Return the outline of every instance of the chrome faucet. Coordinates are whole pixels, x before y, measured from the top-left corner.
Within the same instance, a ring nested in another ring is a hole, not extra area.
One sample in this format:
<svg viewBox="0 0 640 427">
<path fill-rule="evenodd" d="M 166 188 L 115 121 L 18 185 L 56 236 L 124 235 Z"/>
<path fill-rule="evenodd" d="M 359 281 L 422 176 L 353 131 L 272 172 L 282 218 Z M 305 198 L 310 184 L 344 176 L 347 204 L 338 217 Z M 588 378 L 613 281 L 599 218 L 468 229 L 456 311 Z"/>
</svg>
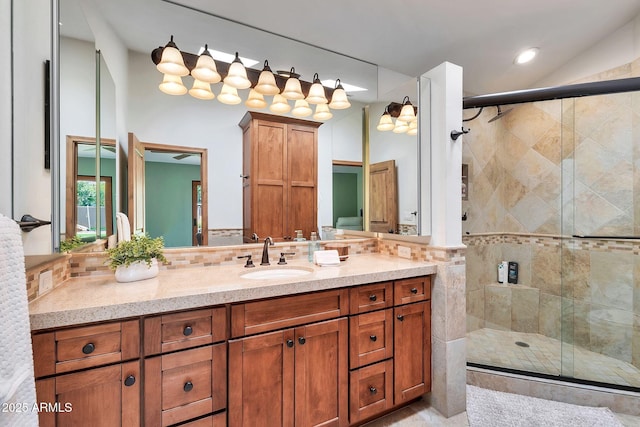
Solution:
<svg viewBox="0 0 640 427">
<path fill-rule="evenodd" d="M 270 265 L 269 259 L 268 246 L 274 246 L 274 244 L 273 240 L 270 236 L 265 239 L 264 244 L 261 263 L 260 265 Z"/>
</svg>

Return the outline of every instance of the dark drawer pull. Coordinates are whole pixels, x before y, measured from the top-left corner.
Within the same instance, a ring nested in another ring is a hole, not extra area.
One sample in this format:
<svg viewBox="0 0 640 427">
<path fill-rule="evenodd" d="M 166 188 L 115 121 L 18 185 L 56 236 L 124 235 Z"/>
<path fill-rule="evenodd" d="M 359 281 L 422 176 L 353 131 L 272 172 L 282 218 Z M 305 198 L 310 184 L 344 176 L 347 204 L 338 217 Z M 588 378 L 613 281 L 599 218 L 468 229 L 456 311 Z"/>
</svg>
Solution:
<svg viewBox="0 0 640 427">
<path fill-rule="evenodd" d="M 373 294 L 369 296 L 370 301 L 375 302 L 377 300 L 377 296 L 374 294 Z"/>
<path fill-rule="evenodd" d="M 417 288 L 413 288 L 409 291 L 413 294 L 417 294 L 418 290 Z"/>
<path fill-rule="evenodd" d="M 136 378 L 132 375 L 130 375 L 125 379 L 124 384 L 125 386 L 129 387 L 135 384 L 136 380 Z"/>
<path fill-rule="evenodd" d="M 370 340 L 374 342 L 378 341 L 377 340 L 377 336 L 375 335 L 370 335 Z"/>
<path fill-rule="evenodd" d="M 193 383 L 190 381 L 188 381 L 184 384 L 183 389 L 186 393 L 187 392 L 191 391 L 193 388 Z"/>
<path fill-rule="evenodd" d="M 303 337 L 299 337 L 298 340 L 301 345 L 304 345 L 306 341 L 307 340 Z"/>
<path fill-rule="evenodd" d="M 83 345 L 82 352 L 85 354 L 90 354 L 95 350 L 95 346 L 93 343 L 89 343 L 84 346 Z"/>
<path fill-rule="evenodd" d="M 400 321 L 403 321 L 404 320 L 404 316 L 402 315 L 397 315 L 397 319 Z"/>
<path fill-rule="evenodd" d="M 183 334 L 185 336 L 189 336 L 193 333 L 193 329 L 192 326 L 188 325 L 184 327 Z"/>
<path fill-rule="evenodd" d="M 294 345 L 294 341 L 290 339 L 289 338 L 286 342 L 287 347 L 292 348 Z"/>
<path fill-rule="evenodd" d="M 371 386 L 370 385 L 369 390 L 372 393 L 370 394 L 375 394 L 377 393 L 377 389 L 375 387 Z"/>
</svg>

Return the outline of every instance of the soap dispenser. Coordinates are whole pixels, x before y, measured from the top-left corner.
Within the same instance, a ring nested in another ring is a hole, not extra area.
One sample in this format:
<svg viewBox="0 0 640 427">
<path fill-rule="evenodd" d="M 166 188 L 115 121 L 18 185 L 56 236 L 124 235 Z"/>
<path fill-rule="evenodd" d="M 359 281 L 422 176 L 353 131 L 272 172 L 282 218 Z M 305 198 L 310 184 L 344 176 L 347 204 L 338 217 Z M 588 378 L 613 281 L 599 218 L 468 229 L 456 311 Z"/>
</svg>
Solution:
<svg viewBox="0 0 640 427">
<path fill-rule="evenodd" d="M 317 237 L 317 233 L 314 231 L 315 232 L 311 232 L 310 239 L 308 246 L 308 258 L 309 262 L 313 262 L 314 261 L 314 257 L 313 256 L 314 252 L 320 249 L 320 245 Z"/>
</svg>

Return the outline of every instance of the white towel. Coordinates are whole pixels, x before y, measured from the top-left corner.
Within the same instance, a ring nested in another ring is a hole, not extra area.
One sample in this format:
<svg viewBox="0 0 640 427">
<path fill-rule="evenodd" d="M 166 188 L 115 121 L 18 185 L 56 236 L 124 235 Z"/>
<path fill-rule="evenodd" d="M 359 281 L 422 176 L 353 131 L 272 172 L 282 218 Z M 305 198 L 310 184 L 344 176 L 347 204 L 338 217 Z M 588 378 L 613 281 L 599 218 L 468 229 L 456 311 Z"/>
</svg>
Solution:
<svg viewBox="0 0 640 427">
<path fill-rule="evenodd" d="M 1 408 L 13 409 L 7 412 L 0 410 L 0 426 L 38 426 L 37 411 L 32 411 L 36 404 L 36 397 L 30 329 L 24 258 L 21 234 L 16 222 L 0 214 L 0 322 L 2 329 L 0 336 L 0 402 Z"/>
<path fill-rule="evenodd" d="M 117 240 L 119 244 L 122 241 L 127 241 L 131 240 L 131 229 L 130 224 L 128 218 L 124 213 L 119 212 L 116 214 L 117 230 Z"/>
</svg>

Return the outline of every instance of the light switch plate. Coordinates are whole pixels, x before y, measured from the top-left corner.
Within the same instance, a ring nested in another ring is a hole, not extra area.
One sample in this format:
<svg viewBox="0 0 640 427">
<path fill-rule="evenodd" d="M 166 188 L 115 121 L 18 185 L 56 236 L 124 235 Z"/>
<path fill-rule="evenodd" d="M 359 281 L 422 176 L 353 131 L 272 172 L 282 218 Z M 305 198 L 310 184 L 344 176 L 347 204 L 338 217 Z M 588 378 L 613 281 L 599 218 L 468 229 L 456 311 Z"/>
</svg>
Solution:
<svg viewBox="0 0 640 427">
<path fill-rule="evenodd" d="M 52 270 L 48 270 L 39 274 L 39 295 L 40 295 L 52 289 L 53 287 L 53 272 Z"/>
<path fill-rule="evenodd" d="M 398 248 L 398 256 L 403 258 L 410 259 L 411 257 L 411 251 L 410 247 L 402 246 L 399 245 Z"/>
</svg>

